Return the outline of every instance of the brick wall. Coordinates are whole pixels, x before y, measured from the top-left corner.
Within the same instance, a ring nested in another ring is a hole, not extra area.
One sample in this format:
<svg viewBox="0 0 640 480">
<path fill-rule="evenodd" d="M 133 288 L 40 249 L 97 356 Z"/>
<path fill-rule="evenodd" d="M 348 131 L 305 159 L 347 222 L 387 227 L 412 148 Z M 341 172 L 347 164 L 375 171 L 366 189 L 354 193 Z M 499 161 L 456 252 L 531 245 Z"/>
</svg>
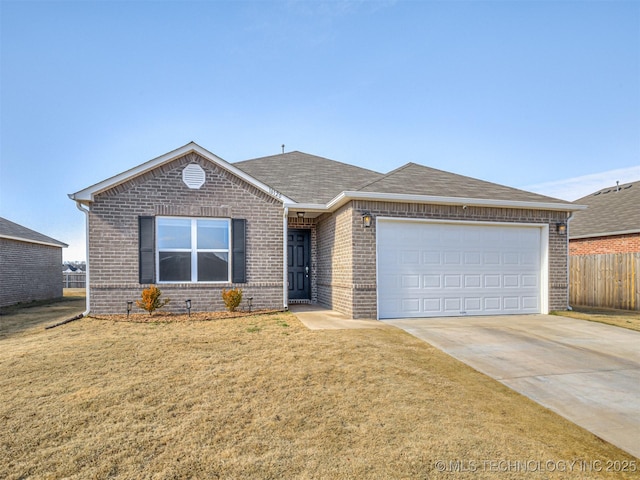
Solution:
<svg viewBox="0 0 640 480">
<path fill-rule="evenodd" d="M 355 318 L 377 318 L 376 283 L 376 233 L 375 221 L 371 228 L 362 228 L 362 212 L 370 212 L 375 216 L 434 219 L 490 221 L 526 223 L 545 223 L 549 225 L 549 310 L 566 309 L 568 299 L 567 258 L 567 237 L 556 232 L 555 224 L 566 219 L 566 212 L 477 207 L 469 207 L 464 209 L 460 206 L 428 205 L 388 202 L 353 201 L 343 207 L 333 216 L 326 216 L 318 224 L 318 240 L 320 273 L 319 278 L 319 302 Z"/>
<path fill-rule="evenodd" d="M 194 153 L 190 153 L 96 196 L 89 214 L 89 248 L 91 311 L 95 313 L 125 313 L 127 301 L 138 299 L 143 288 L 148 286 L 139 284 L 138 263 L 138 216 L 168 216 L 246 218 L 246 246 L 247 284 L 159 284 L 164 297 L 172 300 L 165 310 L 176 312 L 185 312 L 184 299 L 192 299 L 192 311 L 213 311 L 224 310 L 221 294 L 222 288 L 241 287 L 245 297 L 253 297 L 253 308 L 283 308 L 283 223 L 281 203 L 232 174 Z M 190 163 L 198 163 L 206 171 L 206 183 L 199 189 L 190 189 L 182 182 L 182 169 Z"/>
<path fill-rule="evenodd" d="M 331 214 L 326 214 L 320 217 L 317 224 L 318 272 L 318 303 L 344 313 L 350 316 L 354 316 L 353 307 L 354 298 L 353 283 L 353 256 L 352 223 L 353 215 L 350 203 Z"/>
<path fill-rule="evenodd" d="M 631 253 L 640 252 L 640 233 L 609 236 L 600 237 L 577 239 L 571 239 L 569 243 L 569 255 L 589 255 L 602 254 Z"/>
<path fill-rule="evenodd" d="M 62 297 L 63 293 L 62 276 L 62 248 L 6 239 L 0 239 L 0 307 L 11 305 L 16 303 L 50 299 Z"/>
</svg>

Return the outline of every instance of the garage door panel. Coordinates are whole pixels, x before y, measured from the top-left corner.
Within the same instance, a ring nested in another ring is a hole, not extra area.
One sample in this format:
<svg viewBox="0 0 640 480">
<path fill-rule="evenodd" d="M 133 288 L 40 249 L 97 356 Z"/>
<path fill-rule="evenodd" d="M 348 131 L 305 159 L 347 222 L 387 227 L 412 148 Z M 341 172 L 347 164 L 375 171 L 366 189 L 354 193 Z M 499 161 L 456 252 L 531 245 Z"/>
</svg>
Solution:
<svg viewBox="0 0 640 480">
<path fill-rule="evenodd" d="M 466 314 L 471 314 L 482 311 L 482 297 L 465 297 L 464 300 L 464 310 L 468 313 Z"/>
<path fill-rule="evenodd" d="M 378 245 L 378 305 L 380 318 L 528 313 L 539 313 L 541 309 L 541 229 L 535 227 L 405 222 L 380 220 L 377 225 Z"/>
<path fill-rule="evenodd" d="M 414 265 L 419 264 L 420 254 L 419 250 L 402 250 L 400 258 L 400 263 L 404 265 Z"/>
<path fill-rule="evenodd" d="M 503 278 L 503 287 L 506 288 L 518 288 L 520 285 L 519 276 L 517 275 L 504 275 Z"/>
<path fill-rule="evenodd" d="M 482 263 L 482 257 L 480 252 L 465 252 L 464 255 L 464 265 L 469 266 L 475 265 L 480 266 Z"/>
<path fill-rule="evenodd" d="M 483 299 L 484 303 L 484 310 L 487 312 L 492 312 L 499 311 L 501 307 L 501 298 L 499 297 L 489 297 L 485 296 Z"/>
<path fill-rule="evenodd" d="M 441 276 L 439 275 L 423 275 L 423 288 L 427 289 L 431 288 L 435 288 L 437 289 L 441 288 L 442 283 L 441 282 Z"/>
<path fill-rule="evenodd" d="M 423 311 L 428 314 L 439 313 L 442 311 L 441 298 L 424 298 L 423 301 Z"/>
<path fill-rule="evenodd" d="M 459 315 L 461 310 L 462 299 L 459 297 L 455 297 L 453 298 L 444 298 L 444 312 L 450 313 L 453 312 Z"/>
<path fill-rule="evenodd" d="M 420 304 L 421 302 L 419 298 L 406 298 L 401 300 L 402 307 L 402 311 L 407 314 L 418 313 L 420 312 Z"/>
<path fill-rule="evenodd" d="M 442 257 L 440 252 L 426 251 L 423 254 L 422 259 L 423 259 L 422 263 L 426 265 L 441 265 L 442 263 Z"/>
<path fill-rule="evenodd" d="M 461 276 L 459 275 L 444 275 L 444 288 L 455 288 L 457 289 L 461 287 Z"/>
<path fill-rule="evenodd" d="M 519 297 L 510 297 L 506 296 L 504 297 L 503 298 L 503 306 L 504 310 L 519 310 L 520 308 L 520 301 Z"/>
<path fill-rule="evenodd" d="M 401 278 L 401 282 L 402 288 L 413 289 L 419 289 L 420 287 L 420 276 L 416 274 L 414 275 L 403 275 Z"/>
<path fill-rule="evenodd" d="M 444 254 L 444 262 L 442 262 L 446 265 L 460 265 L 462 256 L 460 252 L 456 251 L 445 251 Z"/>
<path fill-rule="evenodd" d="M 480 288 L 481 286 L 482 280 L 481 275 L 465 275 L 464 278 L 464 287 L 467 288 Z"/>
</svg>

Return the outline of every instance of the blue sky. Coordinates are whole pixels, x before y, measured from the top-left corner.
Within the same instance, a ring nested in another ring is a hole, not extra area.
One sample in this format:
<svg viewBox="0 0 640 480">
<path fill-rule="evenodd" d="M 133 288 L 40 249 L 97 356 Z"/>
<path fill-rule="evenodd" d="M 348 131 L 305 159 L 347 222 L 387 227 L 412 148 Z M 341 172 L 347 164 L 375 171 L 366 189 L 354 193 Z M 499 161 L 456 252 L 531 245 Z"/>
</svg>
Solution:
<svg viewBox="0 0 640 480">
<path fill-rule="evenodd" d="M 63 257 L 68 260 L 84 260 L 84 217 L 67 195 L 193 141 L 230 162 L 279 153 L 284 142 L 286 151 L 298 150 L 385 172 L 411 162 L 572 200 L 605 186 L 640 179 L 640 1 L 620 1 L 423 1 L 240 2 L 102 1 L 0 1 L 0 215 L 70 244 Z"/>
</svg>

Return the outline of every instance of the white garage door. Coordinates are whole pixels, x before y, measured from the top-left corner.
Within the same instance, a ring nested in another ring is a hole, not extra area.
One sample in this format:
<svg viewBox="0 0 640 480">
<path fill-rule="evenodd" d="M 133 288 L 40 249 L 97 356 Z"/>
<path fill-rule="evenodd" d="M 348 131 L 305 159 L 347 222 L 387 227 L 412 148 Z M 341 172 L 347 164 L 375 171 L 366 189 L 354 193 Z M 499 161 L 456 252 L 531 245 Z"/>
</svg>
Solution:
<svg viewBox="0 0 640 480">
<path fill-rule="evenodd" d="M 432 223 L 378 219 L 377 228 L 378 309 L 380 318 L 389 318 L 542 313 L 544 300 L 542 286 L 543 282 L 542 227 L 534 226 L 495 224 Z"/>
</svg>

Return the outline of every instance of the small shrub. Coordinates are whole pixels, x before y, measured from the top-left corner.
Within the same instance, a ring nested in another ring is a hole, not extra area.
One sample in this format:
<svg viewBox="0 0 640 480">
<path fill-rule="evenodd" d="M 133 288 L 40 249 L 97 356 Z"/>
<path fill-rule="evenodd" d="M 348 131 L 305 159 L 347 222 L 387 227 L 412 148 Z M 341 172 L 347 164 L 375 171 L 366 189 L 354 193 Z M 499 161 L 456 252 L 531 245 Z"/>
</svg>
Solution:
<svg viewBox="0 0 640 480">
<path fill-rule="evenodd" d="M 140 308 L 148 311 L 151 316 L 156 309 L 160 309 L 170 302 L 170 299 L 160 300 L 160 296 L 162 295 L 161 290 L 154 285 L 150 285 L 150 287 L 143 290 L 141 296 L 141 300 L 136 300 L 136 305 Z"/>
<path fill-rule="evenodd" d="M 228 290 L 224 289 L 222 291 L 222 298 L 226 307 L 229 312 L 234 312 L 240 304 L 242 300 L 242 290 L 238 288 Z"/>
</svg>

